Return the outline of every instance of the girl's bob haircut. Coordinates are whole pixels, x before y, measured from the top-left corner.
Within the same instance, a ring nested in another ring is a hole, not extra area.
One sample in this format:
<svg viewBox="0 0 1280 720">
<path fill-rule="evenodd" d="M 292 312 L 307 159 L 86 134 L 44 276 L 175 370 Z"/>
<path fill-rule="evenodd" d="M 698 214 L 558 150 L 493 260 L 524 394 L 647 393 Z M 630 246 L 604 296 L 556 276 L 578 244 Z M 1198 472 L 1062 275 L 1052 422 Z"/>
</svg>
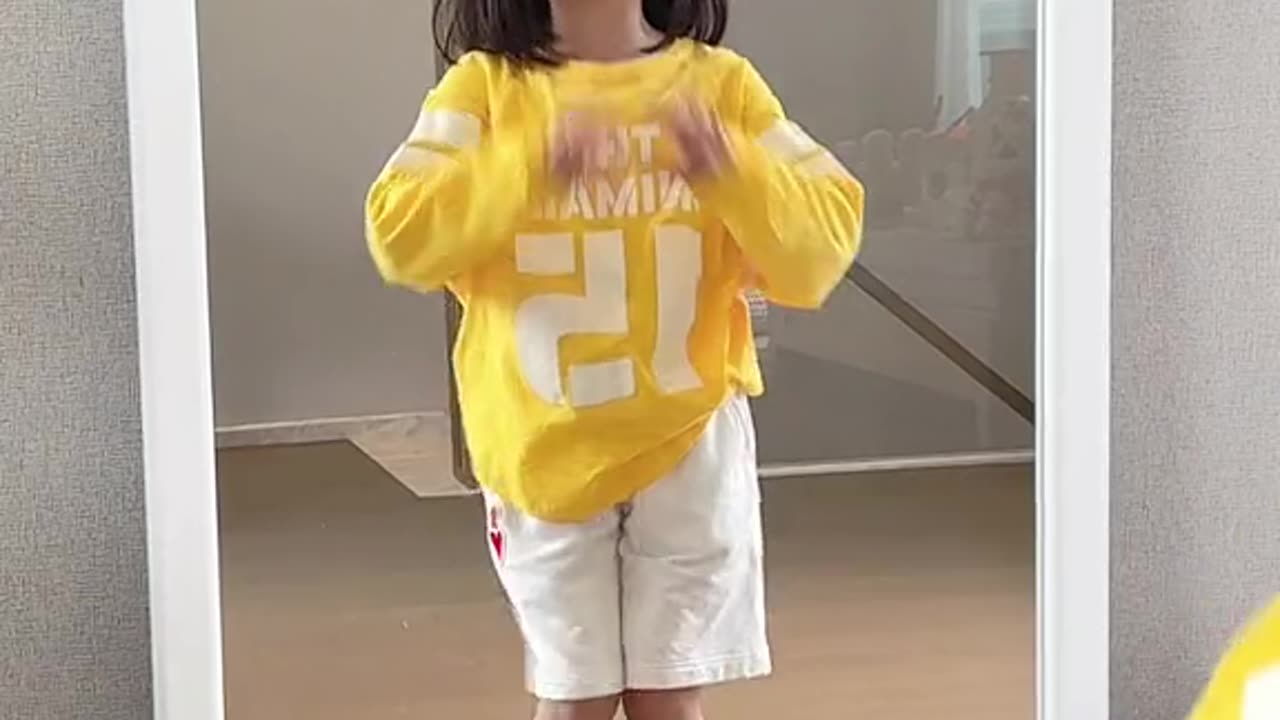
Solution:
<svg viewBox="0 0 1280 720">
<path fill-rule="evenodd" d="M 481 51 L 502 56 L 518 64 L 556 65 L 565 60 L 555 49 L 557 39 L 553 30 L 550 0 L 438 0 L 433 11 L 433 31 L 436 47 L 441 57 L 451 63 L 467 52 Z M 649 50 L 658 51 L 683 37 L 709 45 L 717 45 L 722 41 L 728 22 L 728 0 L 643 0 L 643 13 L 648 23 L 663 35 L 663 39 Z"/>
</svg>

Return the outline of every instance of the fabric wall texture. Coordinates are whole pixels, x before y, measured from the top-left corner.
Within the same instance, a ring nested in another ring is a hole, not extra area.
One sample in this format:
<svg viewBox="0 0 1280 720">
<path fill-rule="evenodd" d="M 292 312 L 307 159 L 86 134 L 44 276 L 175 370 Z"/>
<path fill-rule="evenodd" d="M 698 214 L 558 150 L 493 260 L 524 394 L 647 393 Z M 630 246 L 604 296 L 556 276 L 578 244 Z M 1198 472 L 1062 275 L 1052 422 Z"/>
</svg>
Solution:
<svg viewBox="0 0 1280 720">
<path fill-rule="evenodd" d="M 1112 717 L 1116 720 L 1168 720 L 1185 716 L 1196 693 L 1236 626 L 1280 588 L 1280 287 L 1280 203 L 1275 199 L 1280 182 L 1280 6 L 1269 0 L 1240 0 L 1192 3 L 1163 0 L 1115 0 L 1115 58 L 1112 512 Z"/>
<path fill-rule="evenodd" d="M 133 281 L 129 165 L 121 7 L 119 0 L 7 0 L 0 11 L 0 720 L 138 720 L 149 716 L 151 702 L 143 484 Z"/>
</svg>

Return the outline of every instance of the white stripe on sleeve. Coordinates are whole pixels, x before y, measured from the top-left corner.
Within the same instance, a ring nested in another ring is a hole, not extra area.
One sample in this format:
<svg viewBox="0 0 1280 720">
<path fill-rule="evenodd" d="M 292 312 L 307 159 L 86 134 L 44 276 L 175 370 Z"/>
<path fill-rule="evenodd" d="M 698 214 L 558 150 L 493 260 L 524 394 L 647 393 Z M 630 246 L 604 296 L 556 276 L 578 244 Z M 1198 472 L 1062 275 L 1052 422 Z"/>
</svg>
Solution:
<svg viewBox="0 0 1280 720">
<path fill-rule="evenodd" d="M 479 145 L 482 132 L 482 121 L 475 116 L 465 112 L 449 110 L 424 110 L 420 114 L 408 140 L 408 145 L 423 144 L 442 146 L 453 149 L 467 149 Z"/>
</svg>

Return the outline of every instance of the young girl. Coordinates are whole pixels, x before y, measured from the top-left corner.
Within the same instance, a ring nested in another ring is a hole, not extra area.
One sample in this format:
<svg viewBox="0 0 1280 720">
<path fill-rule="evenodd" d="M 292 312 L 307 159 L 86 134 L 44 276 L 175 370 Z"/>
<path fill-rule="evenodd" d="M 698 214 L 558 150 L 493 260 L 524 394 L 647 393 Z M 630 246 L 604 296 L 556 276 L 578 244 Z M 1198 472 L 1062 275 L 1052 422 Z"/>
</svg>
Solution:
<svg viewBox="0 0 1280 720">
<path fill-rule="evenodd" d="M 727 0 L 441 0 L 435 9 L 438 44 L 456 64 L 426 100 L 415 127 L 375 182 L 367 202 L 368 241 L 377 266 L 388 281 L 422 290 L 449 288 L 466 307 L 454 356 L 464 424 L 477 477 L 485 490 L 490 552 L 526 643 L 528 689 L 538 698 L 537 719 L 610 720 L 621 703 L 631 720 L 699 720 L 701 687 L 769 674 L 754 433 L 746 397 L 762 392 L 744 290 L 756 285 L 775 303 L 809 309 L 820 305 L 851 264 L 860 239 L 864 192 L 835 159 L 784 117 L 780 104 L 746 60 L 716 46 L 727 23 Z"/>
</svg>

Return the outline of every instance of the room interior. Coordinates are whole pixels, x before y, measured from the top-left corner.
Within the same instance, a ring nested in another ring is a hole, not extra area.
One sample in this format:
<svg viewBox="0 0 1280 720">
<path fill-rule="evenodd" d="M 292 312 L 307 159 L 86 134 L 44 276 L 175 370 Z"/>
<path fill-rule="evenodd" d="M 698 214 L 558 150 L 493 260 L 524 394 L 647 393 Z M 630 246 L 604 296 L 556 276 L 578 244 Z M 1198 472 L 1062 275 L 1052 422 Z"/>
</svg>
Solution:
<svg viewBox="0 0 1280 720">
<path fill-rule="evenodd" d="M 828 2 L 738 4 L 729 42 L 760 66 L 797 120 L 836 150 L 868 187 L 868 229 L 861 265 L 989 372 L 975 379 L 935 337 L 854 280 L 839 287 L 823 312 L 798 313 L 771 307 L 758 328 L 769 393 L 756 404 L 765 487 L 772 620 L 780 670 L 776 679 L 715 695 L 713 708 L 730 717 L 767 718 L 797 707 L 811 713 L 909 717 L 946 710 L 956 718 L 1025 718 L 1034 696 L 1034 496 L 1031 422 L 986 382 L 992 376 L 1033 402 L 1034 272 L 1034 27 L 1013 1 Z M 307 6 L 307 33 L 291 32 L 301 9 L 294 0 L 265 3 L 229 0 L 199 3 L 229 711 L 232 720 L 282 717 L 511 717 L 528 703 L 520 691 L 518 639 L 487 566 L 477 501 L 458 469 L 459 440 L 445 362 L 449 323 L 443 299 L 390 291 L 380 286 L 363 253 L 359 207 L 366 186 L 439 70 L 425 37 L 431 10 L 422 3 L 389 0 L 375 19 L 344 5 Z"/>
<path fill-rule="evenodd" d="M 228 14 L 203 41 L 207 61 L 242 73 L 205 78 L 207 91 L 240 84 L 261 111 L 205 125 L 223 139 L 244 127 L 246 153 L 213 141 L 205 159 L 197 150 L 194 3 L 169 0 L 18 0 L 7 4 L 0 28 L 0 103 L 8 142 L 0 147 L 0 309 L 0 378 L 0 558 L 0 713 L 30 720 L 163 718 L 221 720 L 220 634 L 210 629 L 218 607 L 201 598 L 218 580 L 206 562 L 213 537 L 204 497 L 212 482 L 208 435 L 196 442 L 180 427 L 208 426 L 205 281 L 200 166 L 209 159 L 222 272 L 235 274 L 227 252 L 239 238 L 269 276 L 300 269 L 275 247 L 297 241 L 316 254 L 289 290 L 294 314 L 279 312 L 250 273 L 241 275 L 244 313 L 260 310 L 262 325 L 246 324 L 238 345 L 264 352 L 222 353 L 223 429 L 314 419 L 441 411 L 448 403 L 433 366 L 398 394 L 377 385 L 392 369 L 420 362 L 394 340 L 440 349 L 433 300 L 380 296 L 403 309 L 401 329 L 422 321 L 430 332 L 383 333 L 383 324 L 358 325 L 364 281 L 348 237 L 360 187 L 407 122 L 431 72 L 421 41 L 427 8 L 400 0 L 381 0 L 376 7 L 277 0 L 248 9 L 220 0 Z M 1278 7 L 1274 2 L 1174 3 L 1149 0 L 1042 2 L 1047 102 L 1044 202 L 1062 212 L 1046 225 L 1045 302 L 1070 300 L 1038 330 L 1050 352 L 1042 363 L 1037 411 L 1051 416 L 1036 432 L 1063 451 L 1041 461 L 1042 490 L 1071 499 L 1045 537 L 1068 541 L 1042 583 L 1067 575 L 1092 595 L 1049 594 L 1060 621 L 1089 616 L 1044 648 L 1046 680 L 1070 690 L 1045 699 L 1044 717 L 1158 720 L 1185 716 L 1240 624 L 1274 593 L 1278 554 L 1275 409 L 1280 403 L 1280 327 L 1273 288 L 1280 261 L 1268 229 L 1280 222 L 1280 206 L 1270 200 L 1280 146 L 1258 141 L 1273 132 Z M 266 179 L 284 200 L 301 187 L 256 159 L 282 156 L 307 170 L 308 192 L 335 215 L 298 236 L 252 198 L 226 201 L 239 162 L 247 189 Z M 363 358 L 306 330 L 317 318 L 346 327 L 334 337 L 376 336 L 385 354 Z M 316 129 L 343 137 L 338 171 L 293 144 L 292 134 Z M 286 686 L 291 678 L 238 642 L 232 659 L 245 674 Z M 385 108 L 350 128 L 336 120 L 350 106 Z M 244 373 L 239 390 L 224 372 L 240 363 L 265 372 L 261 383 Z M 277 337 L 290 337 L 310 355 L 289 366 Z M 315 278 L 346 302 L 327 302 L 300 279 Z M 223 291 L 221 338 L 238 336 L 225 322 L 234 294 Z M 228 449 L 227 455 L 289 451 L 289 447 Z M 1061 533 L 1077 517 L 1096 531 Z M 229 625 L 253 631 L 241 606 Z M 316 635 L 342 612 L 310 620 Z M 327 69 L 327 82 L 310 81 L 307 67 Z M 333 395 L 308 393 L 318 382 L 328 383 Z M 202 21 L 220 14 L 206 1 Z"/>
</svg>

